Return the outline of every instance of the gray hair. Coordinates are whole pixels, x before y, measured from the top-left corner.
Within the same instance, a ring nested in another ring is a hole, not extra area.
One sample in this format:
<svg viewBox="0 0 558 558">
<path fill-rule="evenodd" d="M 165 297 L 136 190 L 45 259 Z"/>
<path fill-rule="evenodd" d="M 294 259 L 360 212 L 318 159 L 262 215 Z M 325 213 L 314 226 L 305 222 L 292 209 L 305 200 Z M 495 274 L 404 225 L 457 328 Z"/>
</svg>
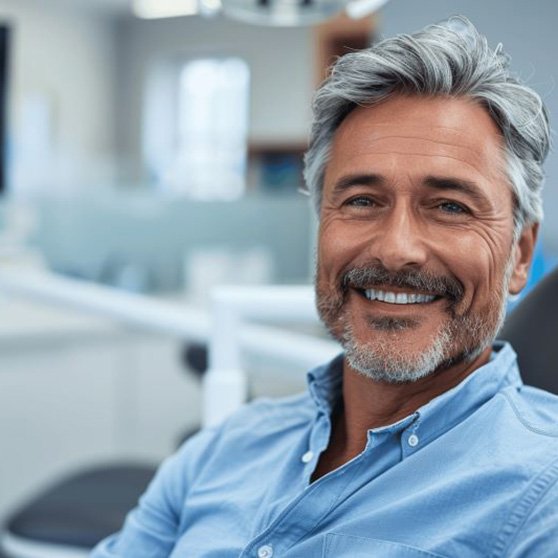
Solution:
<svg viewBox="0 0 558 558">
<path fill-rule="evenodd" d="M 550 133 L 548 114 L 539 95 L 511 74 L 509 68 L 510 59 L 499 44 L 493 51 L 488 45 L 486 38 L 479 33 L 470 21 L 460 15 L 436 25 L 431 25 L 412 35 L 400 35 L 383 40 L 369 48 L 348 54 L 338 59 L 329 76 L 316 93 L 313 106 L 314 118 L 309 148 L 305 156 L 304 179 L 317 211 L 320 211 L 325 170 L 329 157 L 334 134 L 346 116 L 357 106 L 372 106 L 396 94 L 431 96 L 465 96 L 478 102 L 485 107 L 503 135 L 508 178 L 515 198 L 514 222 L 516 237 L 525 224 L 539 223 L 543 217 L 541 192 L 544 178 L 542 165 L 549 151 Z"/>
</svg>

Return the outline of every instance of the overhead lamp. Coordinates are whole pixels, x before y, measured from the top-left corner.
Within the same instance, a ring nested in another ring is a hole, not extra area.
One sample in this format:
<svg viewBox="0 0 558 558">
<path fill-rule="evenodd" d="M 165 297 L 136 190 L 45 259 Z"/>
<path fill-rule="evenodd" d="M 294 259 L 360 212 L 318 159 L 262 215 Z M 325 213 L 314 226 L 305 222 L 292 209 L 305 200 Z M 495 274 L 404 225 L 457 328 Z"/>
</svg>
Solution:
<svg viewBox="0 0 558 558">
<path fill-rule="evenodd" d="M 232 18 L 255 24 L 273 26 L 301 26 L 319 23 L 332 17 L 345 9 L 351 19 L 358 19 L 368 16 L 386 4 L 388 0 L 222 0 L 223 12 Z"/>
<path fill-rule="evenodd" d="M 352 19 L 359 19 L 370 15 L 378 10 L 386 4 L 390 0 L 350 0 L 346 6 L 346 12 L 348 16 Z"/>
<path fill-rule="evenodd" d="M 154 19 L 175 17 L 196 15 L 200 12 L 198 0 L 133 0 L 132 7 L 134 15 L 140 18 L 147 19 Z"/>
<path fill-rule="evenodd" d="M 315 24 L 332 17 L 337 13 L 343 10 L 346 4 L 346 0 L 223 0 L 223 12 L 229 17 L 249 23 L 272 26 L 299 26 Z"/>
<path fill-rule="evenodd" d="M 319 23 L 332 17 L 344 10 L 352 19 L 358 19 L 369 15 L 383 6 L 389 0 L 133 0 L 133 10 L 136 16 L 149 19 L 175 17 L 200 14 L 205 15 L 213 15 L 220 11 L 231 18 L 258 25 L 277 26 L 301 26 Z"/>
</svg>

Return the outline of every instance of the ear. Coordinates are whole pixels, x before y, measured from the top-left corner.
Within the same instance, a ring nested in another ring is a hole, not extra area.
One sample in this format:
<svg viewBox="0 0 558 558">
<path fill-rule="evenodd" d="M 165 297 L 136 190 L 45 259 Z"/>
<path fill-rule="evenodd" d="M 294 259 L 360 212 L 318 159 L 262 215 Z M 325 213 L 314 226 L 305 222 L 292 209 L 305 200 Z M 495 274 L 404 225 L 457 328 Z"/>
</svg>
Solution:
<svg viewBox="0 0 558 558">
<path fill-rule="evenodd" d="M 524 227 L 519 238 L 513 248 L 514 265 L 510 280 L 509 289 L 510 294 L 518 294 L 525 286 L 527 282 L 530 267 L 533 256 L 539 228 L 538 223 L 532 225 L 528 225 Z"/>
</svg>

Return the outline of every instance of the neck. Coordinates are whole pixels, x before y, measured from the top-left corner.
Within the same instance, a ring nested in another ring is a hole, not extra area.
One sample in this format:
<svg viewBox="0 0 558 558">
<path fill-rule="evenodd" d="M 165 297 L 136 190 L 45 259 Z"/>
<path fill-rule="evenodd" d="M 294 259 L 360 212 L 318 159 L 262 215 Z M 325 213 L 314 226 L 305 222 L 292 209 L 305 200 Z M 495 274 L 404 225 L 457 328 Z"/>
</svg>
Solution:
<svg viewBox="0 0 558 558">
<path fill-rule="evenodd" d="M 351 457 L 361 452 L 365 447 L 368 430 L 392 424 L 411 414 L 437 396 L 449 390 L 458 384 L 475 370 L 489 361 L 492 348 L 488 348 L 473 361 L 456 365 L 413 382 L 397 384 L 375 381 L 357 372 L 345 361 L 343 367 L 343 411 L 338 414 L 335 426 L 337 443 L 344 445 L 344 452 Z"/>
<path fill-rule="evenodd" d="M 460 363 L 413 382 L 397 384 L 375 381 L 355 371 L 344 360 L 343 369 L 343 389 L 342 400 L 332 416 L 332 431 L 328 447 L 321 455 L 312 477 L 313 481 L 342 465 L 362 452 L 366 445 L 368 430 L 392 424 L 411 414 L 437 396 L 454 387 L 479 367 L 487 363 L 490 357 L 491 348 L 487 348 L 480 356 L 468 363 Z"/>
</svg>

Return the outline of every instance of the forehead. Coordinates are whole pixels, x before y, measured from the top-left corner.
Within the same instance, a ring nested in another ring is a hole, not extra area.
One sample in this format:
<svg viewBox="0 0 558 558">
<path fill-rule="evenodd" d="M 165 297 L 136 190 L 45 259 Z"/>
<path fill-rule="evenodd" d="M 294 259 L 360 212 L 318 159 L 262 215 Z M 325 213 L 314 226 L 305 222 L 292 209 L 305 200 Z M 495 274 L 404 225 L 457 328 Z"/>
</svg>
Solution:
<svg viewBox="0 0 558 558">
<path fill-rule="evenodd" d="M 484 107 L 466 97 L 432 97 L 398 96 L 371 107 L 356 107 L 342 123 L 335 134 L 329 163 L 326 169 L 326 185 L 344 172 L 378 172 L 377 166 L 388 166 L 394 171 L 406 170 L 419 172 L 451 174 L 479 182 L 502 182 L 504 165 L 503 140 L 498 128 Z M 406 164 L 402 168 L 402 157 Z"/>
</svg>

